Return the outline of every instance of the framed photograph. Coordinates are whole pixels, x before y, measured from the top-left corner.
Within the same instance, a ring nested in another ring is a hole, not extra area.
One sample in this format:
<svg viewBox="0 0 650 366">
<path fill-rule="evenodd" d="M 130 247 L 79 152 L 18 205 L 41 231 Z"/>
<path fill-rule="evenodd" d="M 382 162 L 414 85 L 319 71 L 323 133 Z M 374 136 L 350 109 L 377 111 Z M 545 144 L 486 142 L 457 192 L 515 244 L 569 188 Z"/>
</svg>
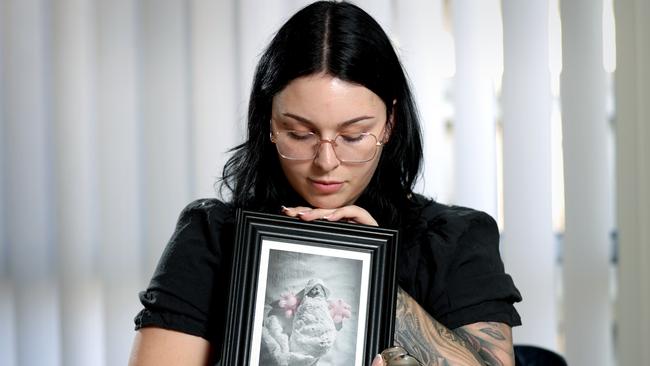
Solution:
<svg viewBox="0 0 650 366">
<path fill-rule="evenodd" d="M 227 322 L 221 365 L 272 366 L 276 365 L 297 366 L 317 365 L 322 366 L 370 366 L 375 355 L 393 343 L 396 284 L 396 257 L 398 241 L 398 231 L 356 224 L 323 221 L 305 222 L 295 218 L 240 210 L 237 214 L 237 225 L 228 304 Z"/>
</svg>

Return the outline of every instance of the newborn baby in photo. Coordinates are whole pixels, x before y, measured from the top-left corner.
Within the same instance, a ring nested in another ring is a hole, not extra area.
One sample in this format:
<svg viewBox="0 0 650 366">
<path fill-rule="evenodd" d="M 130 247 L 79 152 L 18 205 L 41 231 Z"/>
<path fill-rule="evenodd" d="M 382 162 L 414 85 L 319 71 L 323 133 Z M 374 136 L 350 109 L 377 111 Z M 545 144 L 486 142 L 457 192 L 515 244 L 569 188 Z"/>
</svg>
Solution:
<svg viewBox="0 0 650 366">
<path fill-rule="evenodd" d="M 336 336 L 336 328 L 330 313 L 328 300 L 329 292 L 320 280 L 310 280 L 305 289 L 305 296 L 298 307 L 294 318 L 290 342 L 290 352 L 307 355 L 318 358 L 325 354 L 331 347 L 334 343 Z"/>
<path fill-rule="evenodd" d="M 296 297 L 296 302 L 287 306 L 286 301 L 277 306 L 284 310 L 284 319 L 279 313 L 272 310 L 264 322 L 262 338 L 262 349 L 268 352 L 262 352 L 261 364 L 268 365 L 295 366 L 308 366 L 317 365 L 320 358 L 327 353 L 334 344 L 337 331 L 341 328 L 342 316 L 336 316 L 338 323 L 334 321 L 332 313 L 332 305 L 329 300 L 330 293 L 322 280 L 318 279 L 310 279 L 304 289 Z M 288 317 L 294 317 L 291 321 Z"/>
</svg>

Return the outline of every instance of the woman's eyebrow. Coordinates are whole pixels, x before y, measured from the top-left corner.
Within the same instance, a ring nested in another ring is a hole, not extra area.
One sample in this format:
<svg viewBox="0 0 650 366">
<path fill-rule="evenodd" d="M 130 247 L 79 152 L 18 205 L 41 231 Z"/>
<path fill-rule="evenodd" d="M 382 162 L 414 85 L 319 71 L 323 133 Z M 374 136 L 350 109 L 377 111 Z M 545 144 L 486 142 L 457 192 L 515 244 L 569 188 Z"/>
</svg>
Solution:
<svg viewBox="0 0 650 366">
<path fill-rule="evenodd" d="M 361 121 L 375 118 L 374 116 L 365 115 L 359 116 L 339 123 L 337 127 L 344 127 Z M 300 122 L 312 126 L 316 125 L 313 122 L 306 118 L 290 113 L 283 113 L 283 116 L 291 118 Z"/>
</svg>

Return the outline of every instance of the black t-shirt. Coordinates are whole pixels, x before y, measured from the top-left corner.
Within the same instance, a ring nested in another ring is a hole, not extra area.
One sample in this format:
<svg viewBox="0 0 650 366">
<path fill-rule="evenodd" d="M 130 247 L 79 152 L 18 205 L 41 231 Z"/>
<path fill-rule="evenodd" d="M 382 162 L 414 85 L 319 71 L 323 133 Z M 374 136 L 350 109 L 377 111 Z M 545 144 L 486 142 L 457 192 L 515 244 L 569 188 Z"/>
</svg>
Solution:
<svg viewBox="0 0 650 366">
<path fill-rule="evenodd" d="M 451 329 L 476 322 L 489 321 L 502 322 L 513 326 L 521 324 L 519 315 L 512 304 L 522 299 L 510 276 L 506 274 L 499 252 L 499 234 L 495 221 L 486 213 L 462 207 L 443 205 L 415 195 L 413 212 L 408 215 L 408 222 L 400 233 L 401 239 L 398 256 L 398 284 L 439 322 Z M 140 299 L 145 308 L 135 317 L 136 329 L 152 326 L 178 331 L 202 337 L 210 341 L 219 355 L 222 346 L 227 303 L 227 298 L 234 240 L 234 207 L 213 198 L 193 201 L 182 211 L 175 230 L 162 256 L 147 290 L 140 293 Z"/>
</svg>

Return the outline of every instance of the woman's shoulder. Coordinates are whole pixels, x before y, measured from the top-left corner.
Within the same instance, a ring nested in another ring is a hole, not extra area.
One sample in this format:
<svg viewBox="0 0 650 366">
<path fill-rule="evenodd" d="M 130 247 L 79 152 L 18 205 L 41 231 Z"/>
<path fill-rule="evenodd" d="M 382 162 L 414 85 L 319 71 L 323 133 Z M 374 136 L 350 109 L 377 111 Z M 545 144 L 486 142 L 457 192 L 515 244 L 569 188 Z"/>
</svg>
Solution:
<svg viewBox="0 0 650 366">
<path fill-rule="evenodd" d="M 456 217 L 463 219 L 470 220 L 477 218 L 486 217 L 491 218 L 491 216 L 482 211 L 468 207 L 457 205 L 441 203 L 429 197 L 419 194 L 413 194 L 411 200 L 415 205 L 415 207 L 420 207 L 422 210 L 422 214 L 427 218 L 434 218 L 442 215 Z"/>
<path fill-rule="evenodd" d="M 496 222 L 490 215 L 482 211 L 467 207 L 440 203 L 430 198 L 418 194 L 414 194 L 411 200 L 414 204 L 414 216 L 413 220 L 417 229 L 416 232 L 420 232 L 428 236 L 435 235 L 447 242 L 456 242 L 464 235 L 469 233 L 481 235 L 498 236 L 498 230 Z"/>
<path fill-rule="evenodd" d="M 232 203 L 222 201 L 216 198 L 202 198 L 192 201 L 183 208 L 180 214 L 179 222 L 196 217 L 200 217 L 206 219 L 210 222 L 217 222 L 221 223 L 234 220 L 235 213 L 235 209 Z"/>
<path fill-rule="evenodd" d="M 210 212 L 227 212 L 233 209 L 232 203 L 227 202 L 220 200 L 216 198 L 201 198 L 193 200 L 184 207 L 183 212 L 199 211 Z"/>
</svg>

